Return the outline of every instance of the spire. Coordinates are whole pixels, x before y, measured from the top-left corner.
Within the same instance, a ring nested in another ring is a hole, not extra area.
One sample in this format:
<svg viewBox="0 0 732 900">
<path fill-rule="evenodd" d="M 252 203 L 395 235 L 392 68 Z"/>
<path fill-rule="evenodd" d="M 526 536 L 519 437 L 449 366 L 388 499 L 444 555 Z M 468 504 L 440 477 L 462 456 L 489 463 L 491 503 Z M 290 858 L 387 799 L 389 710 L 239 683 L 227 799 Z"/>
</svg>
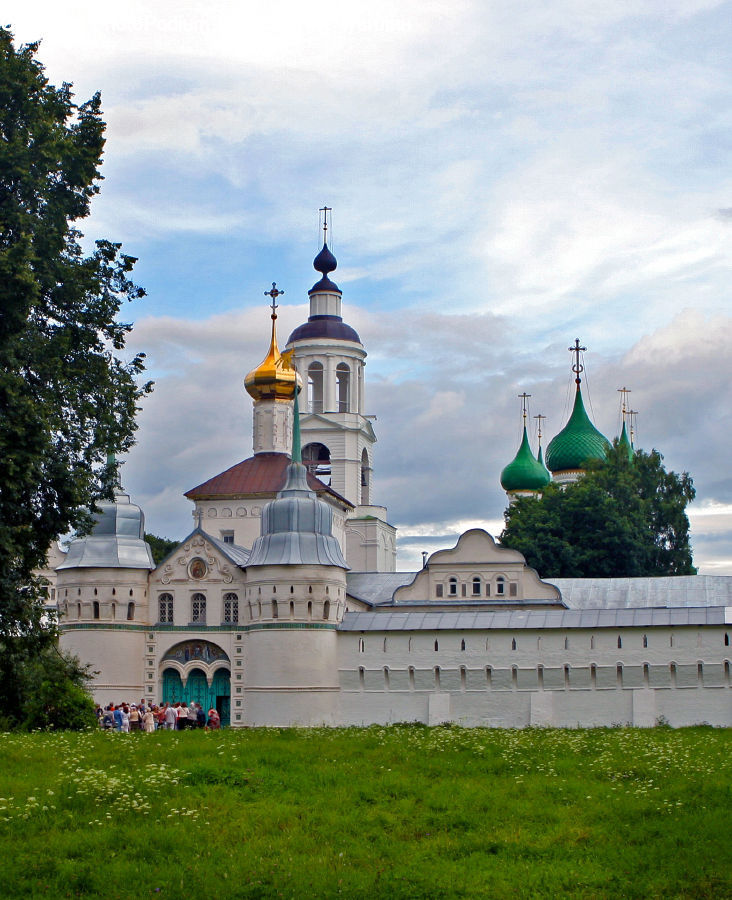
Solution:
<svg viewBox="0 0 732 900">
<path fill-rule="evenodd" d="M 322 277 L 310 290 L 308 294 L 324 292 L 334 292 L 341 293 L 337 285 L 329 279 L 328 275 L 337 268 L 337 261 L 335 257 L 328 247 L 327 241 L 328 223 L 328 213 L 332 212 L 331 208 L 325 206 L 318 211 L 323 214 L 322 222 L 323 236 L 323 244 L 322 248 L 316 256 L 313 262 L 314 269 L 319 272 Z"/>
<path fill-rule="evenodd" d="M 543 451 L 541 443 L 542 439 L 542 420 L 546 420 L 546 415 L 538 414 L 533 417 L 537 420 L 537 429 L 538 447 L 537 460 L 542 467 L 547 471 L 543 456 Z"/>
<path fill-rule="evenodd" d="M 293 432 L 292 449 L 291 459 L 293 463 L 302 463 L 301 442 L 299 407 L 298 397 L 299 393 L 299 389 L 294 392 Z"/>
<path fill-rule="evenodd" d="M 621 404 L 622 426 L 621 434 L 618 441 L 619 446 L 623 448 L 629 460 L 633 459 L 633 449 L 631 441 L 628 435 L 626 424 L 626 418 L 628 414 L 627 396 L 631 391 L 627 387 L 623 387 L 617 390 L 621 395 Z"/>
</svg>

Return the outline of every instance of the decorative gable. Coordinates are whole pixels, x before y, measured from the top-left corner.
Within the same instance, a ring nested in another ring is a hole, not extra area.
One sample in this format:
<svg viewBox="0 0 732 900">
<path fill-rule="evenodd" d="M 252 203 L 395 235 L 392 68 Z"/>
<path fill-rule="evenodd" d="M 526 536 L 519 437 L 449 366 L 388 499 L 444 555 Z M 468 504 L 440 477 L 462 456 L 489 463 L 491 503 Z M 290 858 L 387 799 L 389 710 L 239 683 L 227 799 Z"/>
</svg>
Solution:
<svg viewBox="0 0 732 900">
<path fill-rule="evenodd" d="M 415 604 L 441 602 L 472 602 L 504 604 L 538 603 L 563 606 L 559 590 L 554 586 L 541 580 L 535 570 L 527 566 L 525 559 L 519 552 L 499 545 L 484 529 L 471 529 L 460 536 L 455 548 L 434 552 L 411 583 L 397 589 L 394 594 L 394 604 Z"/>
</svg>

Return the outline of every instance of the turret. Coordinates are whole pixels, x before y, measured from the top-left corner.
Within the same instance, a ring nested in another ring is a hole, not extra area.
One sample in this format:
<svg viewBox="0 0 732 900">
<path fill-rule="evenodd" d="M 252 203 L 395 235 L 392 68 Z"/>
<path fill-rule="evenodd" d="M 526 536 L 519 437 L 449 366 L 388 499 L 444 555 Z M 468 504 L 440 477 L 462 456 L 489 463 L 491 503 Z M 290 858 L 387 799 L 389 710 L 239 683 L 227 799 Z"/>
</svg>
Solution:
<svg viewBox="0 0 732 900">
<path fill-rule="evenodd" d="M 338 677 L 336 628 L 345 610 L 347 564 L 332 530 L 332 509 L 308 487 L 306 470 L 301 461 L 300 433 L 296 423 L 293 432 L 292 461 L 289 466 L 285 486 L 263 510 L 261 535 L 254 543 L 247 565 L 247 598 L 252 625 L 247 637 L 247 695 L 244 713 L 248 725 L 333 724 L 337 718 Z M 298 399 L 294 396 L 294 422 L 298 423 Z"/>
</svg>

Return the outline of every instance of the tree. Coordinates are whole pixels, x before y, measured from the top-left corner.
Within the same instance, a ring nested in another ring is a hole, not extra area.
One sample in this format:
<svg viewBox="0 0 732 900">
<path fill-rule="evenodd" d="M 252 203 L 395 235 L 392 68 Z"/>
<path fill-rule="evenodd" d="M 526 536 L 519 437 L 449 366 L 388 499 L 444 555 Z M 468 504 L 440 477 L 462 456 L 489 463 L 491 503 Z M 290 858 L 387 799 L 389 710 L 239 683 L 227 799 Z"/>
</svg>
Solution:
<svg viewBox="0 0 732 900">
<path fill-rule="evenodd" d="M 145 540 L 150 546 L 155 564 L 157 565 L 174 549 L 181 543 L 178 541 L 145 533 Z"/>
<path fill-rule="evenodd" d="M 76 223 L 88 215 L 92 197 L 98 192 L 105 127 L 98 93 L 87 102 L 75 105 L 69 83 L 57 88 L 49 84 L 37 56 L 38 44 L 15 47 L 10 31 L 0 28 L 0 411 L 0 706 L 9 721 L 19 721 L 22 707 L 24 663 L 55 640 L 55 627 L 44 616 L 41 600 L 42 589 L 32 572 L 42 566 L 50 542 L 58 535 L 87 526 L 95 499 L 111 495 L 115 465 L 104 465 L 107 451 L 123 452 L 132 445 L 138 399 L 152 387 L 135 383 L 143 368 L 143 354 L 120 358 L 130 326 L 116 321 L 122 302 L 145 294 L 128 278 L 135 260 L 121 252 L 120 245 L 102 240 L 85 256 Z"/>
<path fill-rule="evenodd" d="M 694 574 L 686 506 L 696 495 L 689 473 L 666 472 L 661 454 L 654 450 L 649 453 L 637 450 L 629 460 L 627 450 L 616 443 L 603 461 L 588 461 L 586 474 L 575 483 L 562 488 L 551 483 L 540 498 L 521 498 L 505 511 L 505 527 L 499 539 L 503 545 L 518 550 L 543 577 L 622 577 Z"/>
</svg>

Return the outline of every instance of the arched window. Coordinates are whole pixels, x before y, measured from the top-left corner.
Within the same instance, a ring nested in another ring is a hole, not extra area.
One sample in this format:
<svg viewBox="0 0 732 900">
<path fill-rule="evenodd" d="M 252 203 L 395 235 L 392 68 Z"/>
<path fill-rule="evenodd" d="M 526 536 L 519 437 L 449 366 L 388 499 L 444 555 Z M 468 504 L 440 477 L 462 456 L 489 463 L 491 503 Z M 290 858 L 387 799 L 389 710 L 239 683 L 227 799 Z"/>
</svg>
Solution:
<svg viewBox="0 0 732 900">
<path fill-rule="evenodd" d="M 278 605 L 277 600 L 273 598 L 271 602 L 271 614 L 273 619 L 278 618 Z"/>
<path fill-rule="evenodd" d="M 173 624 L 173 596 L 169 593 L 164 593 L 159 596 L 159 614 L 158 618 L 160 623 L 164 623 Z"/>
<path fill-rule="evenodd" d="M 364 653 L 365 651 L 365 642 L 363 638 L 359 638 L 358 645 L 358 649 L 359 653 Z"/>
<path fill-rule="evenodd" d="M 362 452 L 361 461 L 361 505 L 369 505 L 370 501 L 370 491 L 371 469 L 367 452 L 365 447 Z"/>
<path fill-rule="evenodd" d="M 724 643 L 725 647 L 730 645 L 730 637 L 728 632 L 726 632 L 725 635 L 724 639 Z"/>
<path fill-rule="evenodd" d="M 100 606 L 99 601 L 93 601 L 93 619 L 100 619 Z"/>
<path fill-rule="evenodd" d="M 464 639 L 462 639 L 460 649 L 463 653 L 466 649 L 466 643 Z"/>
<path fill-rule="evenodd" d="M 644 634 L 642 638 L 642 644 L 643 648 L 647 648 L 648 646 L 648 638 L 646 634 Z"/>
<path fill-rule="evenodd" d="M 384 682 L 384 686 L 386 691 L 390 691 L 390 678 L 388 666 L 383 668 Z"/>
<path fill-rule="evenodd" d="M 566 637 L 564 639 L 564 649 L 567 650 L 569 649 L 569 639 L 570 638 Z"/>
<path fill-rule="evenodd" d="M 330 600 L 325 600 L 323 607 L 323 619 L 328 621 L 330 614 Z"/>
<path fill-rule="evenodd" d="M 413 691 L 415 687 L 415 670 L 413 666 L 409 666 L 408 669 L 408 678 L 409 690 Z"/>
<path fill-rule="evenodd" d="M 511 649 L 512 651 L 516 651 L 517 649 L 517 643 L 515 638 L 513 638 L 511 644 Z"/>
<path fill-rule="evenodd" d="M 438 651 L 439 647 L 439 644 L 437 640 L 435 640 L 434 643 L 434 651 Z"/>
<path fill-rule="evenodd" d="M 590 641 L 590 649 L 595 649 L 595 637 L 593 636 L 591 636 Z"/>
<path fill-rule="evenodd" d="M 206 624 L 206 596 L 200 593 L 196 593 L 192 595 L 191 602 L 191 622 L 194 624 Z"/>
<path fill-rule="evenodd" d="M 134 620 L 135 607 L 135 603 L 132 601 L 127 604 L 127 620 L 129 621 Z"/>
<path fill-rule="evenodd" d="M 622 637 L 620 636 L 618 636 L 617 641 L 617 647 L 618 649 L 622 649 Z"/>
<path fill-rule="evenodd" d="M 365 683 L 365 670 L 363 667 L 359 667 L 359 689 L 363 690 Z"/>
<path fill-rule="evenodd" d="M 308 369 L 307 398 L 309 411 L 312 413 L 323 413 L 323 365 L 318 362 L 314 362 L 309 365 Z"/>
<path fill-rule="evenodd" d="M 496 580 L 496 591 L 497 595 L 505 595 L 505 578 L 502 576 L 498 576 Z"/>
<path fill-rule="evenodd" d="M 224 596 L 224 624 L 237 624 L 239 620 L 239 616 L 238 597 L 236 593 L 226 593 Z"/>
<path fill-rule="evenodd" d="M 350 369 L 348 365 L 344 363 L 339 363 L 336 368 L 336 382 L 337 412 L 349 412 L 350 406 Z"/>
<path fill-rule="evenodd" d="M 312 601 L 308 601 L 307 608 L 307 617 L 309 620 L 312 619 Z"/>
<path fill-rule="evenodd" d="M 310 473 L 321 479 L 329 478 L 331 473 L 331 458 L 329 449 L 322 443 L 315 442 L 305 445 L 302 450 L 302 461 Z"/>
<path fill-rule="evenodd" d="M 448 592 L 450 596 L 457 596 L 457 578 L 453 577 L 450 577 L 448 583 Z"/>
<path fill-rule="evenodd" d="M 481 596 L 481 579 L 478 577 L 473 577 L 472 582 L 472 596 Z"/>
</svg>

